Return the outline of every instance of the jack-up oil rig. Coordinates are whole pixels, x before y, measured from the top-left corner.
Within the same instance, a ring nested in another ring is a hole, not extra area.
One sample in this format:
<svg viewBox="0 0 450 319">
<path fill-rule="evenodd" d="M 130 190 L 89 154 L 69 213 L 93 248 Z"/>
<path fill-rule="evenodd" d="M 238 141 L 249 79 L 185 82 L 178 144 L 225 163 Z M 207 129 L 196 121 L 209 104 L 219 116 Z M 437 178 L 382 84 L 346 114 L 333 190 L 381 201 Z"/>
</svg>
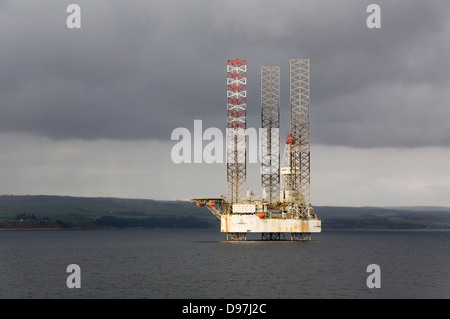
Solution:
<svg viewBox="0 0 450 319">
<path fill-rule="evenodd" d="M 227 178 L 227 198 L 194 198 L 190 201 L 201 207 L 206 206 L 221 222 L 221 232 L 227 232 L 227 240 L 239 241 L 247 239 L 247 233 L 262 233 L 262 240 L 280 240 L 290 233 L 290 240 L 311 240 L 311 233 L 321 232 L 321 221 L 314 212 L 310 199 L 310 102 L 309 59 L 290 59 L 290 132 L 287 136 L 283 159 L 280 165 L 280 66 L 261 66 L 261 122 L 262 132 L 260 148 L 262 192 L 261 199 L 256 199 L 246 190 L 246 158 L 247 146 L 246 123 L 247 88 L 247 64 L 245 59 L 227 60 L 227 134 L 226 138 Z"/>
</svg>

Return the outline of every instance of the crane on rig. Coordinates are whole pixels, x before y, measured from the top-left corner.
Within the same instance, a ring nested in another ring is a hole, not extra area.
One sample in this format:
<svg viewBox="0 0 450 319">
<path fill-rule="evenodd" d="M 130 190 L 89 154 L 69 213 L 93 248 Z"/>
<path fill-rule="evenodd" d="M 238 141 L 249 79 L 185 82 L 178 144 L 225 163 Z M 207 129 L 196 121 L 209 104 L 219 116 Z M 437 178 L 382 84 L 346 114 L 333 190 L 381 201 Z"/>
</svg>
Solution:
<svg viewBox="0 0 450 319">
<path fill-rule="evenodd" d="M 246 153 L 247 149 L 246 122 L 247 94 L 247 61 L 243 59 L 227 60 L 227 128 L 226 132 L 227 184 L 227 197 L 209 198 L 192 198 L 191 202 L 195 203 L 200 207 L 206 206 L 221 222 L 221 232 L 227 233 L 227 240 L 236 241 L 247 240 L 247 233 L 261 233 L 262 240 L 280 240 L 290 233 L 290 240 L 311 240 L 311 233 L 319 233 L 321 229 L 321 219 L 317 217 L 310 202 L 310 76 L 309 59 L 290 59 L 290 132 L 287 136 L 283 158 L 280 166 L 280 66 L 261 66 L 261 126 L 262 130 L 261 145 L 261 199 L 256 199 L 247 195 L 246 184 Z"/>
</svg>

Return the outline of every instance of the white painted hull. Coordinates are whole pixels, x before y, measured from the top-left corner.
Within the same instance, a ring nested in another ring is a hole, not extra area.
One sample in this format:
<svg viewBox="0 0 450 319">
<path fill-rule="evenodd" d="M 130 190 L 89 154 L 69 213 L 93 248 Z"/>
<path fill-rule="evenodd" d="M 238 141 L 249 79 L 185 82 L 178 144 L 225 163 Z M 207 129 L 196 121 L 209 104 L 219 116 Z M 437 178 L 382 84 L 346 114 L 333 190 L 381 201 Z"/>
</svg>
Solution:
<svg viewBox="0 0 450 319">
<path fill-rule="evenodd" d="M 261 218 L 254 214 L 223 214 L 221 217 L 221 232 L 234 233 L 310 233 L 317 233 L 321 232 L 321 219 L 310 219 L 266 218 Z"/>
</svg>

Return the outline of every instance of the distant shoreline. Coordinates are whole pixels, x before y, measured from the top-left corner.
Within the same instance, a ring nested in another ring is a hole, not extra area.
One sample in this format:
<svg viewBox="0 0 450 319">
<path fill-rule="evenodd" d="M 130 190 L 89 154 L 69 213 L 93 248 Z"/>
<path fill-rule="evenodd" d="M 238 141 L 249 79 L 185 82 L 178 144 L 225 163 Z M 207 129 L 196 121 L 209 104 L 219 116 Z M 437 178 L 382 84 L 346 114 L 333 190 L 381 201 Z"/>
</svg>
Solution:
<svg viewBox="0 0 450 319">
<path fill-rule="evenodd" d="M 0 230 L 84 230 L 127 229 L 195 229 L 220 228 L 220 222 L 207 208 L 200 208 L 188 201 L 168 201 L 145 199 L 133 199 L 90 197 L 80 197 L 41 195 L 0 195 Z M 421 206 L 401 207 L 353 207 L 331 206 L 314 206 L 315 211 L 322 222 L 322 229 L 450 229 L 450 207 Z"/>
<path fill-rule="evenodd" d="M 212 226 L 210 227 L 195 227 L 191 228 L 161 227 L 150 228 L 142 227 L 111 227 L 85 228 L 81 227 L 65 228 L 58 228 L 32 227 L 4 228 L 0 228 L 0 232 L 3 231 L 69 231 L 74 231 L 85 230 L 89 231 L 108 230 L 188 230 L 217 229 L 217 228 Z M 330 227 L 328 228 L 323 228 L 322 231 L 345 230 L 390 230 L 394 231 L 411 230 L 415 230 L 419 231 L 424 230 L 450 230 L 450 228 L 417 227 L 415 228 L 410 227 L 408 228 L 397 228 L 393 227 L 389 228 L 383 227 L 341 227 L 343 228 L 335 227 Z"/>
<path fill-rule="evenodd" d="M 86 230 L 90 231 L 105 230 L 170 230 L 193 229 L 213 229 L 213 227 L 203 228 L 168 228 L 161 228 L 155 227 L 156 228 L 135 227 L 115 227 L 107 228 L 109 227 L 101 228 L 102 227 L 96 228 L 86 228 L 78 227 L 80 228 L 75 227 L 71 228 L 41 228 L 37 227 L 21 228 L 17 227 L 19 228 L 0 228 L 0 231 L 67 231 Z"/>
</svg>

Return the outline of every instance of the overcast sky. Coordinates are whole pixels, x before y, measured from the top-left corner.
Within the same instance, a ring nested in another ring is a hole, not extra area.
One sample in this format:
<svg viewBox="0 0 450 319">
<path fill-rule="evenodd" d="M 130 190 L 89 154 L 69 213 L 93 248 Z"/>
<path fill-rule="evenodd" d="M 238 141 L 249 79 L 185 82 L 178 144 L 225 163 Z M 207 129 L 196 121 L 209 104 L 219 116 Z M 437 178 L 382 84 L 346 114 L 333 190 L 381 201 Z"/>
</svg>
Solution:
<svg viewBox="0 0 450 319">
<path fill-rule="evenodd" d="M 196 196 L 218 196 L 226 193 L 226 164 L 173 164 L 171 132 L 179 126 L 193 131 L 194 119 L 203 119 L 203 129 L 216 126 L 225 132 L 226 114 L 226 59 L 247 58 L 248 70 L 248 127 L 258 127 L 260 122 L 260 66 L 277 65 L 281 67 L 281 95 L 282 141 L 287 133 L 289 122 L 289 58 L 309 58 L 311 65 L 311 201 L 317 205 L 381 206 L 408 205 L 450 205 L 450 2 L 445 0 L 364 1 L 358 0 L 225 1 L 195 0 L 120 1 L 0 0 L 0 194 L 38 194 L 84 196 L 104 196 L 159 199 L 186 199 Z M 371 3 L 378 3 L 381 9 L 381 29 L 368 29 L 366 8 Z M 68 29 L 66 7 L 73 2 L 81 7 L 81 29 Z M 258 164 L 249 164 L 248 169 L 248 186 L 258 192 L 260 187 Z"/>
</svg>

